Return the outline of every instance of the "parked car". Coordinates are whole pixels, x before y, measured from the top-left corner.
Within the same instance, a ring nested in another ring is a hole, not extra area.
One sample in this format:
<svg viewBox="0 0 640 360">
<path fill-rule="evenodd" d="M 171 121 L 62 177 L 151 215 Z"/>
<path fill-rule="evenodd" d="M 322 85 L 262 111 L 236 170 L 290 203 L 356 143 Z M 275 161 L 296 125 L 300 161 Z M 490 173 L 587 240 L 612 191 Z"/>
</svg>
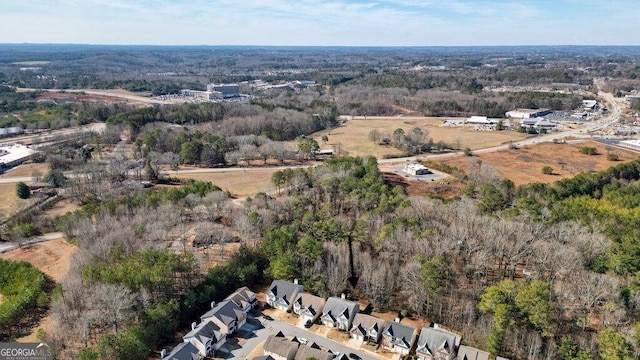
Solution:
<svg viewBox="0 0 640 360">
<path fill-rule="evenodd" d="M 299 337 L 297 338 L 301 345 L 302 343 L 303 345 L 308 343 L 308 340 L 305 338 Z"/>
<path fill-rule="evenodd" d="M 311 320 L 307 320 L 304 325 L 305 328 L 310 328 L 312 326 L 313 322 Z"/>
<path fill-rule="evenodd" d="M 351 359 L 357 360 L 361 360 L 362 358 L 358 355 L 354 353 L 350 353 L 348 357 Z"/>
<path fill-rule="evenodd" d="M 273 319 L 272 317 L 268 315 L 264 315 L 263 318 L 267 320 L 272 321 Z"/>
</svg>

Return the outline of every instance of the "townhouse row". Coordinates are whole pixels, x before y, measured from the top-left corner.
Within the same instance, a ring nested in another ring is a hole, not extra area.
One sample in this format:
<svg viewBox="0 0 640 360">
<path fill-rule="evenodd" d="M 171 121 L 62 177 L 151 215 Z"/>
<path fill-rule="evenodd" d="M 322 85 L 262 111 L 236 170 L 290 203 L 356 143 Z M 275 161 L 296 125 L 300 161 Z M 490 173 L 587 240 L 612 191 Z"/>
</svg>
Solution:
<svg viewBox="0 0 640 360">
<path fill-rule="evenodd" d="M 296 281 L 290 282 L 275 279 L 268 290 L 266 296 L 267 303 L 274 308 L 284 311 L 290 311 L 304 320 L 314 323 L 319 321 L 324 326 L 336 328 L 349 333 L 350 337 L 371 344 L 380 344 L 384 349 L 405 355 L 415 352 L 417 359 L 422 360 L 488 360 L 491 355 L 487 352 L 461 344 L 461 336 L 441 328 L 436 324 L 432 327 L 424 327 L 420 330 L 404 324 L 400 323 L 400 319 L 388 322 L 370 315 L 360 313 L 359 303 L 345 299 L 344 296 L 325 299 L 304 292 L 303 286 Z M 283 356 L 282 352 L 278 357 L 273 357 L 280 360 L 293 360 L 295 357 Z"/>
</svg>

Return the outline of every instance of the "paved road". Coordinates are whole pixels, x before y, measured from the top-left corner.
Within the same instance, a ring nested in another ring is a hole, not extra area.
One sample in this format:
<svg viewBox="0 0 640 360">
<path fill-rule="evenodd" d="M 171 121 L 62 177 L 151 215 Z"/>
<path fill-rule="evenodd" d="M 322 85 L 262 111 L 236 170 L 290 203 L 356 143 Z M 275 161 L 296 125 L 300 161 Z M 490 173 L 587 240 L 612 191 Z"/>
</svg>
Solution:
<svg viewBox="0 0 640 360">
<path fill-rule="evenodd" d="M 304 338 L 311 342 L 315 342 L 322 347 L 333 352 L 338 352 L 346 354 L 355 353 L 365 360 L 377 360 L 378 358 L 362 351 L 353 349 L 335 341 L 309 331 L 302 327 L 298 327 L 275 319 L 270 321 L 258 316 L 255 320 L 261 321 L 264 327 L 255 329 L 253 332 L 254 336 L 248 338 L 244 344 L 243 347 L 232 351 L 232 359 L 245 359 L 261 342 L 265 341 L 269 335 L 273 335 L 280 331 L 287 337 L 295 336 Z"/>
<path fill-rule="evenodd" d="M 64 237 L 64 234 L 60 232 L 55 232 L 51 233 L 48 233 L 38 236 L 23 240 L 20 244 L 23 246 L 42 242 L 59 239 Z M 0 242 L 0 254 L 20 247 L 20 245 L 16 242 Z"/>
</svg>

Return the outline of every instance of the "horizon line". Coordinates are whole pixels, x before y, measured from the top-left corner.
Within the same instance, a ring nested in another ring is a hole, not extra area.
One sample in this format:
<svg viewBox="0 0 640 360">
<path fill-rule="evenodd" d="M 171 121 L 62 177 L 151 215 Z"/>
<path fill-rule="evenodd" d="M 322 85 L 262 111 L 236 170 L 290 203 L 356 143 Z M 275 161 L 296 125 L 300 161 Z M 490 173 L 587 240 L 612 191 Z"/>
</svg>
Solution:
<svg viewBox="0 0 640 360">
<path fill-rule="evenodd" d="M 1 42 L 0 46 L 13 45 L 11 46 L 28 45 L 35 45 L 82 46 L 96 46 L 133 47 L 137 46 L 146 47 L 271 47 L 326 48 L 457 48 L 503 47 L 640 47 L 640 44 L 617 44 L 613 45 L 609 44 L 532 44 L 476 45 L 298 45 L 266 44 L 163 44 L 127 44 L 105 43 L 75 43 L 71 42 L 67 43 L 45 42 Z"/>
</svg>

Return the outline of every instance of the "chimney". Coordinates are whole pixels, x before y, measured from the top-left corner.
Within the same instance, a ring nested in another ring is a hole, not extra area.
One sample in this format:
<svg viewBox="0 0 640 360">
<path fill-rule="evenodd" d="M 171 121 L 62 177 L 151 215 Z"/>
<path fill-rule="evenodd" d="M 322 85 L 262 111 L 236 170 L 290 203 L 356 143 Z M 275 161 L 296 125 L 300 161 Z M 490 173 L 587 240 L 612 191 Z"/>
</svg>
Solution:
<svg viewBox="0 0 640 360">
<path fill-rule="evenodd" d="M 293 281 L 294 284 L 296 285 L 300 284 L 298 282 L 298 280 L 296 277 Z"/>
<path fill-rule="evenodd" d="M 197 324 L 197 323 L 195 320 L 191 325 L 191 329 L 194 330 L 196 328 Z"/>
<path fill-rule="evenodd" d="M 394 320 L 395 322 L 400 323 L 401 321 L 402 320 L 398 317 L 397 316 Z"/>
<path fill-rule="evenodd" d="M 346 299 L 346 297 L 345 293 L 342 293 L 341 295 L 341 299 Z"/>
<path fill-rule="evenodd" d="M 166 349 L 162 349 L 160 355 L 161 355 L 161 359 L 163 359 L 167 356 L 167 352 Z"/>
<path fill-rule="evenodd" d="M 438 323 L 434 323 L 433 326 L 434 329 L 440 329 L 440 325 Z"/>
<path fill-rule="evenodd" d="M 216 306 L 216 302 L 214 301 L 212 301 L 211 304 L 211 309 L 212 309 Z"/>
</svg>

